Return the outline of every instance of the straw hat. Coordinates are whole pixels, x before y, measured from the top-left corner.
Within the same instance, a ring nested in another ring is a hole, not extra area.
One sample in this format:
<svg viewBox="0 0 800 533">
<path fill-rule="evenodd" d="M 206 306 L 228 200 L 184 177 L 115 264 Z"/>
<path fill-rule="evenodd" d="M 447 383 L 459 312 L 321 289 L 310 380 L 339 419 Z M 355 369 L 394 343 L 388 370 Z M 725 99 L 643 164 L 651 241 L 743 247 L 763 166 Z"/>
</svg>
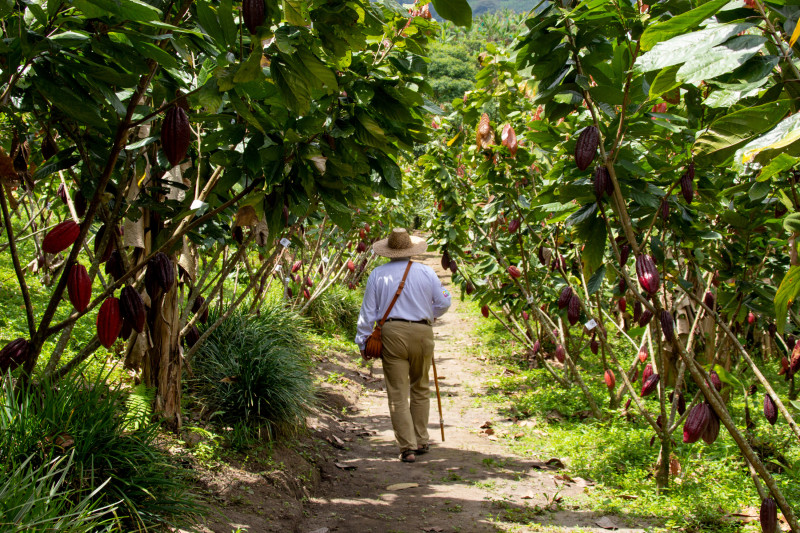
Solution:
<svg viewBox="0 0 800 533">
<path fill-rule="evenodd" d="M 381 256 L 391 258 L 409 257 L 423 253 L 427 251 L 427 243 L 425 239 L 418 237 L 409 235 L 406 229 L 402 228 L 394 228 L 388 238 L 377 241 L 372 246 L 375 253 Z"/>
</svg>

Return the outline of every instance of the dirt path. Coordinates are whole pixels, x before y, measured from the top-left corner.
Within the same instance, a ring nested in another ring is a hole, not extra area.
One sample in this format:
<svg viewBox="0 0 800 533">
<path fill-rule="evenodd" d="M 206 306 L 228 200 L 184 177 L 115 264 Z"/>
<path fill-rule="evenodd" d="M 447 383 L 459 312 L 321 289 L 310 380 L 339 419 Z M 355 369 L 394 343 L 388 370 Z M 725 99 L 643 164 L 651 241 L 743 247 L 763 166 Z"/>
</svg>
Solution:
<svg viewBox="0 0 800 533">
<path fill-rule="evenodd" d="M 391 427 L 386 396 L 381 380 L 367 385 L 370 389 L 340 423 L 337 456 L 322 468 L 322 483 L 317 496 L 310 499 L 295 530 L 301 533 L 351 532 L 358 533 L 424 532 L 567 531 L 608 531 L 597 524 L 612 525 L 626 532 L 643 531 L 634 520 L 619 516 L 605 517 L 579 508 L 584 490 L 591 490 L 583 480 L 565 484 L 545 463 L 549 458 L 520 457 L 513 454 L 479 427 L 489 420 L 495 431 L 515 431 L 511 421 L 503 419 L 478 399 L 485 393 L 488 368 L 464 352 L 463 347 L 476 340 L 472 328 L 478 316 L 468 315 L 454 296 L 453 308 L 435 325 L 436 361 L 440 379 L 447 441 L 441 442 L 434 398 L 432 405 L 430 433 L 433 438 L 431 453 L 417 457 L 416 464 L 404 464 L 399 459 Z M 446 286 L 450 284 L 450 276 L 438 266 L 439 257 L 430 254 L 419 259 L 435 269 Z M 389 486 L 402 483 L 418 485 L 398 490 Z M 374 376 L 382 378 L 380 363 L 373 365 Z M 561 504 L 551 505 L 555 494 L 564 498 Z"/>
</svg>

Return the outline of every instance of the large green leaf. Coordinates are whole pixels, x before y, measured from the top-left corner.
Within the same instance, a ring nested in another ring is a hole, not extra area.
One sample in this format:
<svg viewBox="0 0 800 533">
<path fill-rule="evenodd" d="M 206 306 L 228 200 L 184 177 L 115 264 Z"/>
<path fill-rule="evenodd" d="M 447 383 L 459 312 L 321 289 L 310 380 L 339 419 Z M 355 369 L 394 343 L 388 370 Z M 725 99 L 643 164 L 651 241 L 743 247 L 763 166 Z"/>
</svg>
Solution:
<svg viewBox="0 0 800 533">
<path fill-rule="evenodd" d="M 449 20 L 459 26 L 471 26 L 472 20 L 472 10 L 467 0 L 433 0 L 433 5 L 437 13 L 445 19 Z"/>
<path fill-rule="evenodd" d="M 781 282 L 775 296 L 774 301 L 776 324 L 778 332 L 782 334 L 784 331 L 789 302 L 794 300 L 800 291 L 800 266 L 792 266 Z"/>
<path fill-rule="evenodd" d="M 80 9 L 90 17 L 101 17 L 113 15 L 120 19 L 141 22 L 160 21 L 162 16 L 162 12 L 154 6 L 139 0 L 74 0 L 73 4 Z"/>
<path fill-rule="evenodd" d="M 800 113 L 797 113 L 782 120 L 777 126 L 767 133 L 749 143 L 737 151 L 734 158 L 734 164 L 739 168 L 744 164 L 751 162 L 757 156 L 762 152 L 769 150 L 773 150 L 784 149 L 800 140 Z"/>
<path fill-rule="evenodd" d="M 717 25 L 695 32 L 675 37 L 665 42 L 658 43 L 648 52 L 638 58 L 634 66 L 638 72 L 646 72 L 684 63 L 700 58 L 713 47 L 724 42 L 742 32 L 750 28 L 753 24 L 743 23 Z"/>
<path fill-rule="evenodd" d="M 693 10 L 680 14 L 665 21 L 654 24 L 648 27 L 643 33 L 640 40 L 640 45 L 643 51 L 647 51 L 653 48 L 657 43 L 688 32 L 713 15 L 720 9 L 730 1 L 728 0 L 712 0 L 701 5 Z"/>
<path fill-rule="evenodd" d="M 720 45 L 707 50 L 704 54 L 695 56 L 690 60 L 685 62 L 678 71 L 677 77 L 686 83 L 693 83 L 714 78 L 732 71 L 742 65 L 750 58 L 757 54 L 766 40 L 764 36 L 744 35 L 735 37 Z"/>
</svg>

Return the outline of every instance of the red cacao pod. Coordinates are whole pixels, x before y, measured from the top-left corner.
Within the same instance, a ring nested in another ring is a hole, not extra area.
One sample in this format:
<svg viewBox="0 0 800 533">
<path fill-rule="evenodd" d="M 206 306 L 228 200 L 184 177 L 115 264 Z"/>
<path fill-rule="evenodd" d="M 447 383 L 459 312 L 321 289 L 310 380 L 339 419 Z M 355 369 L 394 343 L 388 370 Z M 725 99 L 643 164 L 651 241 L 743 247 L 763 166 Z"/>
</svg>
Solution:
<svg viewBox="0 0 800 533">
<path fill-rule="evenodd" d="M 604 379 L 606 384 L 609 389 L 613 389 L 615 387 L 616 381 L 614 373 L 610 370 L 606 370 L 604 375 Z"/>
<path fill-rule="evenodd" d="M 104 250 L 100 254 L 99 251 L 100 244 L 105 235 L 107 227 L 105 224 L 100 227 L 95 237 L 94 244 L 94 252 L 100 263 L 104 263 L 109 260 L 113 252 L 116 248 L 115 243 L 115 239 L 112 235 L 108 241 Z M 120 229 L 116 228 L 115 229 L 118 235 L 121 234 Z"/>
<path fill-rule="evenodd" d="M 778 374 L 781 375 L 785 374 L 790 368 L 790 364 L 788 358 L 784 356 L 781 360 L 780 365 L 781 363 L 781 369 Z"/>
<path fill-rule="evenodd" d="M 643 381 L 642 388 L 640 393 L 641 397 L 646 397 L 653 393 L 657 388 L 660 378 L 659 374 L 653 374 Z"/>
<path fill-rule="evenodd" d="M 104 270 L 106 274 L 111 276 L 116 281 L 122 278 L 125 273 L 124 268 L 122 254 L 117 250 L 113 250 L 108 260 L 105 264 Z"/>
<path fill-rule="evenodd" d="M 258 27 L 264 23 L 266 16 L 266 4 L 264 0 L 243 0 L 242 5 L 242 16 L 244 24 L 250 33 L 255 35 Z"/>
<path fill-rule="evenodd" d="M 751 311 L 750 311 L 747 316 L 747 323 L 751 325 L 755 323 L 756 319 L 756 318 L 755 314 Z"/>
<path fill-rule="evenodd" d="M 508 228 L 509 232 L 513 234 L 514 233 L 519 230 L 521 224 L 519 220 L 520 219 L 513 219 L 508 223 Z"/>
<path fill-rule="evenodd" d="M 768 498 L 763 499 L 760 508 L 760 522 L 762 533 L 778 533 L 777 516 L 777 507 L 776 503 L 772 498 L 768 497 Z"/>
<path fill-rule="evenodd" d="M 518 149 L 518 143 L 517 138 L 515 132 L 513 128 L 510 124 L 505 124 L 502 130 L 501 135 L 501 144 L 507 147 L 512 157 L 515 157 Z"/>
<path fill-rule="evenodd" d="M 291 269 L 291 273 L 293 274 L 296 273 L 301 269 L 302 265 L 302 261 L 297 260 L 293 265 Z"/>
<path fill-rule="evenodd" d="M 709 291 L 707 291 L 704 296 L 704 303 L 707 307 L 713 311 L 714 310 L 715 302 L 715 297 L 713 293 Z"/>
<path fill-rule="evenodd" d="M 76 263 L 71 267 L 67 283 L 68 297 L 74 308 L 79 312 L 85 311 L 88 306 L 91 296 L 91 282 L 86 268 L 81 263 Z"/>
<path fill-rule="evenodd" d="M 533 345 L 532 350 L 533 354 L 537 354 L 541 348 L 541 343 L 539 339 L 536 339 Z"/>
<path fill-rule="evenodd" d="M 629 398 L 626 403 L 624 407 L 625 410 L 627 411 L 629 409 L 633 399 Z"/>
<path fill-rule="evenodd" d="M 186 111 L 181 107 L 176 105 L 170 108 L 167 112 L 161 130 L 161 141 L 163 151 L 171 166 L 174 166 L 181 162 L 185 157 L 191 141 L 191 129 Z"/>
<path fill-rule="evenodd" d="M 507 270 L 512 279 L 516 279 L 520 278 L 522 274 L 520 270 L 516 267 L 516 266 L 513 265 L 509 266 Z"/>
<path fill-rule="evenodd" d="M 718 374 L 713 370 L 712 369 L 709 373 L 709 381 L 718 392 L 721 391 L 722 387 L 722 383 L 720 379 Z"/>
<path fill-rule="evenodd" d="M 25 338 L 17 338 L 4 346 L 0 351 L 0 371 L 4 374 L 9 371 L 12 371 L 28 360 L 30 349 L 30 344 Z"/>
<path fill-rule="evenodd" d="M 558 308 L 562 309 L 566 308 L 570 300 L 573 295 L 573 289 L 569 286 L 565 286 L 562 290 L 558 299 Z"/>
<path fill-rule="evenodd" d="M 68 194 L 65 186 L 63 182 L 58 186 L 57 193 L 58 196 L 65 205 L 68 203 Z"/>
<path fill-rule="evenodd" d="M 362 229 L 359 230 L 359 235 L 360 239 L 365 239 L 367 234 L 366 230 L 362 228 Z"/>
<path fill-rule="evenodd" d="M 683 439 L 683 443 L 693 443 L 701 438 L 711 418 L 711 410 L 708 404 L 704 402 L 696 405 L 689 413 L 684 424 Z"/>
<path fill-rule="evenodd" d="M 642 315 L 642 304 L 637 299 L 634 303 L 633 308 L 633 320 L 638 323 Z"/>
<path fill-rule="evenodd" d="M 42 242 L 42 250 L 47 253 L 56 254 L 64 250 L 74 244 L 78 237 L 80 232 L 80 226 L 72 220 L 67 220 L 58 224 L 51 229 L 44 238 Z"/>
<path fill-rule="evenodd" d="M 568 304 L 567 315 L 568 320 L 571 325 L 575 325 L 579 319 L 581 307 L 580 304 L 580 300 L 577 295 L 573 294 Z"/>
<path fill-rule="evenodd" d="M 647 380 L 650 376 L 654 375 L 652 364 L 648 363 L 644 368 L 642 375 L 643 382 L 647 381 Z"/>
<path fill-rule="evenodd" d="M 485 317 L 483 318 L 488 318 L 489 314 L 489 306 L 487 305 L 485 305 L 481 307 L 481 314 Z"/>
<path fill-rule="evenodd" d="M 122 318 L 130 324 L 133 329 L 140 333 L 144 330 L 145 312 L 144 302 L 138 291 L 131 286 L 122 287 L 120 294 L 119 303 L 120 311 Z"/>
<path fill-rule="evenodd" d="M 709 405 L 710 416 L 707 424 L 701 436 L 705 443 L 709 445 L 714 443 L 718 437 L 720 428 L 720 421 L 718 417 L 711 407 Z"/>
<path fill-rule="evenodd" d="M 587 169 L 591 164 L 596 155 L 597 150 L 600 142 L 600 131 L 594 126 L 588 126 L 582 130 L 578 137 L 575 148 L 575 156 L 576 166 L 582 171 Z"/>
<path fill-rule="evenodd" d="M 528 315 L 527 311 L 522 311 L 522 317 L 524 321 L 527 321 L 529 319 L 529 315 Z"/>
<path fill-rule="evenodd" d="M 621 268 L 625 266 L 630 254 L 631 248 L 629 244 L 623 244 L 620 248 L 620 258 Z"/>
<path fill-rule="evenodd" d="M 119 301 L 116 297 L 108 297 L 103 303 L 98 313 L 96 322 L 97 330 L 97 334 L 100 342 L 105 348 L 110 348 L 117 338 L 121 330 L 122 324 Z"/>
<path fill-rule="evenodd" d="M 681 193 L 687 203 L 687 204 L 691 204 L 694 194 L 693 184 L 694 176 L 694 164 L 690 163 L 685 173 L 681 176 L 680 181 Z"/>
<path fill-rule="evenodd" d="M 766 394 L 764 399 L 763 410 L 764 415 L 767 420 L 771 425 L 775 425 L 778 416 L 777 407 L 774 401 L 769 394 Z"/>
<path fill-rule="evenodd" d="M 364 226 L 364 228 L 365 232 L 369 233 L 371 231 L 371 227 L 369 223 L 365 223 Z"/>
<path fill-rule="evenodd" d="M 620 311 L 624 313 L 625 312 L 627 308 L 627 304 L 626 299 L 623 297 L 618 300 L 618 307 Z"/>
<path fill-rule="evenodd" d="M 595 196 L 598 202 L 602 200 L 603 196 L 606 194 L 610 196 L 613 194 L 613 186 L 608 169 L 604 166 L 598 166 L 595 171 L 594 178 L 594 184 L 593 182 Z"/>
<path fill-rule="evenodd" d="M 184 338 L 187 347 L 191 348 L 200 340 L 201 334 L 199 330 L 196 325 L 193 325 L 186 334 Z"/>
<path fill-rule="evenodd" d="M 352 260 L 348 260 L 347 263 L 347 268 L 351 273 L 355 271 L 355 265 Z"/>
<path fill-rule="evenodd" d="M 307 274 L 305 281 L 305 284 L 309 287 L 313 287 L 313 281 L 309 274 L 308 276 Z"/>
<path fill-rule="evenodd" d="M 674 328 L 674 321 L 671 313 L 666 310 L 661 310 L 660 319 L 662 331 L 666 340 L 671 343 L 675 341 Z"/>
<path fill-rule="evenodd" d="M 645 363 L 647 360 L 649 356 L 648 349 L 644 346 L 642 346 L 639 351 L 638 353 L 638 357 L 640 361 L 640 362 Z"/>
<path fill-rule="evenodd" d="M 565 348 L 560 343 L 556 348 L 555 352 L 555 356 L 558 361 L 558 362 L 563 364 L 565 361 L 566 355 Z"/>
<path fill-rule="evenodd" d="M 636 271 L 639 283 L 643 291 L 651 296 L 655 294 L 659 290 L 660 280 L 659 274 L 653 259 L 649 254 L 642 254 L 636 257 Z"/>
<path fill-rule="evenodd" d="M 653 313 L 648 309 L 644 309 L 641 314 L 639 322 L 638 322 L 641 328 L 642 327 L 646 326 L 650 322 L 653 317 Z"/>
<path fill-rule="evenodd" d="M 310 299 L 310 293 L 308 289 L 303 289 L 303 295 L 306 300 Z"/>
<path fill-rule="evenodd" d="M 593 338 L 590 343 L 590 349 L 593 354 L 597 355 L 599 350 L 599 342 L 595 339 Z"/>
<path fill-rule="evenodd" d="M 357 244 L 356 250 L 358 253 L 362 253 L 366 251 L 367 247 L 366 245 L 363 241 L 359 241 L 358 246 Z"/>
</svg>

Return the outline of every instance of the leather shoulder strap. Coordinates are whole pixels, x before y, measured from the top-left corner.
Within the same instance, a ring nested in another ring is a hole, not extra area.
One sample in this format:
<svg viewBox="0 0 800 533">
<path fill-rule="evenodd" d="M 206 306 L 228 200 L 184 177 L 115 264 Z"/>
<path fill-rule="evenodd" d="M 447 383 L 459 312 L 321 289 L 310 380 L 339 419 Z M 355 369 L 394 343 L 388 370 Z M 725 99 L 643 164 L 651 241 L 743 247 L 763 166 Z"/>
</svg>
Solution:
<svg viewBox="0 0 800 533">
<path fill-rule="evenodd" d="M 380 328 L 388 318 L 389 314 L 396 302 L 404 287 L 407 276 L 410 270 L 412 263 L 411 259 L 409 261 L 397 290 L 392 300 L 383 317 L 378 324 Z"/>
</svg>

